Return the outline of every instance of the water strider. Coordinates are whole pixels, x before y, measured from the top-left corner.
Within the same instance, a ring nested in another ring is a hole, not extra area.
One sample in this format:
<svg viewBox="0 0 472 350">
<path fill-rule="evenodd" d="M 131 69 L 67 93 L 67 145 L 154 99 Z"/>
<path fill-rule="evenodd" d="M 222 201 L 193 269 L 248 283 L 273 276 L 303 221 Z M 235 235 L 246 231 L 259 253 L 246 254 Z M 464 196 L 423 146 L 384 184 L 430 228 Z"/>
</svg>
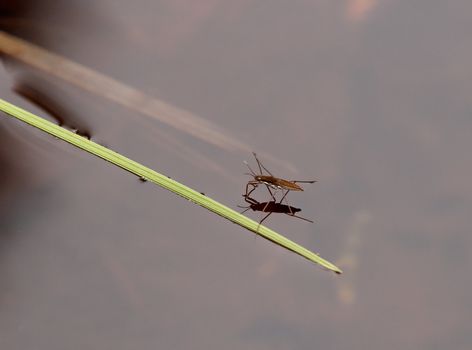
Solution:
<svg viewBox="0 0 472 350">
<path fill-rule="evenodd" d="M 313 183 L 317 180 L 288 180 L 280 178 L 273 176 L 271 172 L 263 165 L 257 157 L 256 153 L 254 151 L 253 154 L 257 162 L 260 173 L 258 174 L 255 173 L 246 161 L 244 162 L 250 171 L 249 175 L 253 176 L 254 180 L 248 181 L 246 187 L 246 191 L 245 196 L 249 196 L 257 187 L 258 185 L 263 184 L 266 186 L 273 200 L 276 202 L 276 198 L 271 190 L 271 188 L 275 190 L 284 190 L 286 191 L 279 203 L 284 199 L 289 191 L 303 191 L 303 188 L 297 183 Z M 250 186 L 254 187 L 249 191 Z M 268 175 L 264 174 L 264 169 Z"/>
</svg>

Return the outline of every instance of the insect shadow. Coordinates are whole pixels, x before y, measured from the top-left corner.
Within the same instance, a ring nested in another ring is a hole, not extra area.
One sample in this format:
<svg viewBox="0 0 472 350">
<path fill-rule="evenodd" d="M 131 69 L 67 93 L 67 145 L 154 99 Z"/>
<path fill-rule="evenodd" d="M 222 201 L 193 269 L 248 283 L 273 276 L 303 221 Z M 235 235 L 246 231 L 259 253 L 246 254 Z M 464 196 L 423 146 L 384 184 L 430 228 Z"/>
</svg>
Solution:
<svg viewBox="0 0 472 350">
<path fill-rule="evenodd" d="M 256 161 L 260 172 L 259 174 L 255 173 L 249 165 L 247 161 L 244 161 L 250 172 L 245 174 L 253 176 L 254 180 L 248 181 L 246 188 L 245 197 L 249 198 L 249 196 L 260 184 L 264 184 L 269 192 L 274 202 L 277 202 L 276 198 L 274 194 L 278 190 L 285 190 L 284 194 L 279 202 L 279 205 L 284 200 L 289 191 L 303 191 L 303 188 L 297 183 L 313 183 L 317 180 L 288 180 L 276 177 L 266 168 L 258 158 L 256 153 L 252 152 L 254 157 Z M 271 187 L 274 191 L 274 193 L 271 191 Z M 250 186 L 253 189 L 249 190 Z M 265 171 L 267 175 L 263 173 Z"/>
<path fill-rule="evenodd" d="M 259 211 L 265 213 L 269 213 L 260 220 L 258 228 L 262 223 L 265 220 L 273 213 L 281 213 L 297 218 L 313 223 L 313 221 L 297 215 L 294 213 L 300 212 L 301 209 L 275 201 L 263 202 L 259 202 L 255 199 L 250 197 L 247 195 L 243 195 L 244 199 L 249 205 L 245 207 L 243 206 L 238 206 L 238 207 L 246 209 L 240 213 L 244 213 L 251 208 L 254 211 Z"/>
</svg>

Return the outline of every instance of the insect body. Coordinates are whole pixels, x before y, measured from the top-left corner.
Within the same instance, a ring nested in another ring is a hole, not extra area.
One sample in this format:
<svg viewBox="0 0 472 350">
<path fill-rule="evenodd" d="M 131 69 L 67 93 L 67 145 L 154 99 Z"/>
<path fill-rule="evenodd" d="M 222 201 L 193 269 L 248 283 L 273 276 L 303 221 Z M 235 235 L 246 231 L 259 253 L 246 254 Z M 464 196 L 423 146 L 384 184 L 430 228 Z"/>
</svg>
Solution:
<svg viewBox="0 0 472 350">
<path fill-rule="evenodd" d="M 294 191 L 303 191 L 303 188 L 293 181 L 289 181 L 284 179 L 278 178 L 271 175 L 254 175 L 254 181 L 248 182 L 252 185 L 256 185 L 262 183 L 274 189 L 282 189 Z"/>
<path fill-rule="evenodd" d="M 252 198 L 247 195 L 243 195 L 244 199 L 250 205 L 247 207 L 241 207 L 246 209 L 241 213 L 243 213 L 250 209 L 254 211 L 259 211 L 264 213 L 268 213 L 259 223 L 259 225 L 273 213 L 281 213 L 304 220 L 313 223 L 313 221 L 294 214 L 301 211 L 301 209 L 284 204 L 275 201 L 263 202 L 259 202 Z"/>
<path fill-rule="evenodd" d="M 261 163 L 257 157 L 256 153 L 252 152 L 255 158 L 259 168 L 260 174 L 256 174 L 251 168 L 247 162 L 244 162 L 250 171 L 249 175 L 253 176 L 254 180 L 249 181 L 246 186 L 246 196 L 248 196 L 256 189 L 259 184 L 265 184 L 273 200 L 276 201 L 275 197 L 271 190 L 271 188 L 275 190 L 284 190 L 286 191 L 282 198 L 283 200 L 289 191 L 303 191 L 303 188 L 297 183 L 313 183 L 317 180 L 287 180 L 273 176 L 271 172 Z M 264 170 L 269 174 L 267 175 L 264 174 L 263 170 Z M 249 190 L 249 186 L 253 186 L 251 190 Z"/>
</svg>

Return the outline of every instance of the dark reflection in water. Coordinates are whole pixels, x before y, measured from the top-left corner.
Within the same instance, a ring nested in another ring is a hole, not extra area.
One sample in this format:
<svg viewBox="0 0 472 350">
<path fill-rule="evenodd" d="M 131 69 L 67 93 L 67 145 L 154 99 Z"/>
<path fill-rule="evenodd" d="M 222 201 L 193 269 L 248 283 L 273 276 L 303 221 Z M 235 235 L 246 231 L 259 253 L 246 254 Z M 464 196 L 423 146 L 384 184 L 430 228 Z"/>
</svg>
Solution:
<svg viewBox="0 0 472 350">
<path fill-rule="evenodd" d="M 46 112 L 57 121 L 58 125 L 65 127 L 74 131 L 79 135 L 88 138 L 86 139 L 91 139 L 92 135 L 90 128 L 86 126 L 85 122 L 76 116 L 69 110 L 59 105 L 58 101 L 54 101 L 44 92 L 45 88 L 39 89 L 34 87 L 32 82 L 33 78 L 24 78 L 17 82 L 13 88 L 13 90 L 18 94 L 42 109 L 42 110 Z M 40 83 L 36 81 L 36 85 Z"/>
</svg>

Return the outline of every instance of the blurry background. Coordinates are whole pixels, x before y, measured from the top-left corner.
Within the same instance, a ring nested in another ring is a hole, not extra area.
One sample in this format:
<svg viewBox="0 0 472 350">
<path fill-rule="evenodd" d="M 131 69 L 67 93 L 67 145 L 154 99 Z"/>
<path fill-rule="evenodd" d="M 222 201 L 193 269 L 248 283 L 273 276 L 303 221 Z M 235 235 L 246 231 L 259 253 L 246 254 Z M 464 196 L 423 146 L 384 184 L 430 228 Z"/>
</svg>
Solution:
<svg viewBox="0 0 472 350">
<path fill-rule="evenodd" d="M 291 193 L 288 199 L 316 224 L 273 214 L 266 225 L 336 263 L 345 271 L 339 277 L 152 184 L 139 182 L 135 177 L 4 115 L 0 115 L 0 348 L 5 349 L 279 349 L 470 349 L 472 345 L 472 239 L 471 234 L 472 116 L 472 2 L 463 0 L 441 1 L 338 0 L 256 1 L 252 0 L 22 1 L 0 1 L 0 28 L 195 114 L 215 124 L 259 154 L 268 169 L 284 178 L 319 180 L 301 193 Z M 243 159 L 254 164 L 250 152 L 222 149 L 130 111 L 5 57 L 0 70 L 0 97 L 52 120 L 46 112 L 12 90 L 19 86 L 30 87 L 52 101 L 69 124 L 88 131 L 94 140 L 235 208 L 240 205 L 247 177 Z"/>
</svg>

